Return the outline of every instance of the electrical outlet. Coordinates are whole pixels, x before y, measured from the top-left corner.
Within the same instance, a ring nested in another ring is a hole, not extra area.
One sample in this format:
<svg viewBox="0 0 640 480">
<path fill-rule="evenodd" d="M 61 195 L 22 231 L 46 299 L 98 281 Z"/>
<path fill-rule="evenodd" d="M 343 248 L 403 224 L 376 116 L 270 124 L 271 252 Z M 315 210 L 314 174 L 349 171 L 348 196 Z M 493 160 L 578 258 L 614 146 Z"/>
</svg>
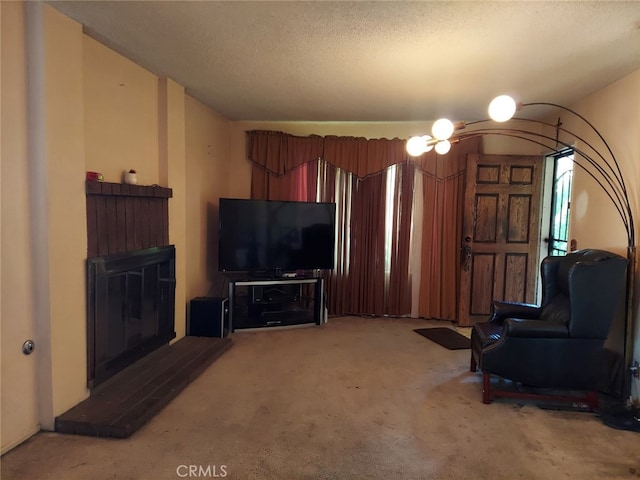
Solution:
<svg viewBox="0 0 640 480">
<path fill-rule="evenodd" d="M 630 368 L 631 373 L 633 374 L 631 375 L 637 379 L 640 379 L 640 365 L 638 361 L 636 359 L 633 364 Z"/>
</svg>

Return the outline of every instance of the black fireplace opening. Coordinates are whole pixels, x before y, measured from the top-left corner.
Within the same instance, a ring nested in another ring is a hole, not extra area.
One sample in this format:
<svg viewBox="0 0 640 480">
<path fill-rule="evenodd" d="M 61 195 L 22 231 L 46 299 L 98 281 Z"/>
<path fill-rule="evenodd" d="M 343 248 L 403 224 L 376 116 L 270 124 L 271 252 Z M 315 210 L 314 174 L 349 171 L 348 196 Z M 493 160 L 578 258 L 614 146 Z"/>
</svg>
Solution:
<svg viewBox="0 0 640 480">
<path fill-rule="evenodd" d="M 169 245 L 91 258 L 87 259 L 87 288 L 88 300 L 87 329 L 88 387 L 93 388 L 104 382 L 128 366 L 175 338 L 175 246 Z"/>
</svg>

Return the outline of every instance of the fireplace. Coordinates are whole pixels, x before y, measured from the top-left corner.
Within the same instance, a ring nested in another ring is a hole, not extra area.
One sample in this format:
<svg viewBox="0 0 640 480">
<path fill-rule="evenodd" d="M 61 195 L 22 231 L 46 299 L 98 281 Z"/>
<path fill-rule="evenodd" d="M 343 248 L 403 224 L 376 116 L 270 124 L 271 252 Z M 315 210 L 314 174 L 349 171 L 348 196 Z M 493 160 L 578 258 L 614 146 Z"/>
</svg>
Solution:
<svg viewBox="0 0 640 480">
<path fill-rule="evenodd" d="M 168 201 L 173 196 L 170 188 L 158 186 L 129 185 L 95 181 L 86 181 L 86 190 L 88 258 L 87 263 L 87 369 L 88 387 L 92 388 L 104 382 L 123 369 L 175 337 L 174 318 L 175 294 L 175 247 L 169 244 L 168 219 Z"/>
<path fill-rule="evenodd" d="M 174 318 L 175 294 L 175 249 L 173 245 L 169 245 L 91 258 L 87 260 L 88 310 L 87 340 L 88 348 L 88 387 L 92 388 L 104 382 L 123 369 L 175 337 Z"/>
</svg>

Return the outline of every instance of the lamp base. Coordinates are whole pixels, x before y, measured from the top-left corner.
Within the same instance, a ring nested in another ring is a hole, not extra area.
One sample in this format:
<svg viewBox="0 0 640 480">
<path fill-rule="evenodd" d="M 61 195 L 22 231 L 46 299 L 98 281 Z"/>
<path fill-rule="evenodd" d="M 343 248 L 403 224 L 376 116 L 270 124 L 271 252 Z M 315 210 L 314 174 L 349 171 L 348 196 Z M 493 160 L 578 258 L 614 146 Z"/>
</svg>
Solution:
<svg viewBox="0 0 640 480">
<path fill-rule="evenodd" d="M 622 430 L 632 431 L 640 433 L 640 409 L 625 406 L 621 404 L 613 404 L 605 407 L 598 411 L 598 415 L 601 419 L 602 423 L 612 428 Z"/>
</svg>

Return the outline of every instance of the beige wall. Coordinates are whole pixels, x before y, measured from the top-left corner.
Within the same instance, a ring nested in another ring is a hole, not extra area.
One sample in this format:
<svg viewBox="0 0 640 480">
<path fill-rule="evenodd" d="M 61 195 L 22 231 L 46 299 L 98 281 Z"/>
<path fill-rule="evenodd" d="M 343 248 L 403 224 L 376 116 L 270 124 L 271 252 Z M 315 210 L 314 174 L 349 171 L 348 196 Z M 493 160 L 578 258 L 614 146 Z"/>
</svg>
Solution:
<svg viewBox="0 0 640 480">
<path fill-rule="evenodd" d="M 632 206 L 637 216 L 640 209 L 640 142 L 637 135 L 640 130 L 640 69 L 570 107 L 591 121 L 608 142 L 617 160 L 626 183 Z M 578 168 L 575 173 L 571 223 L 571 237 L 577 239 L 579 248 L 595 245 L 626 255 L 626 241 L 624 228 L 617 214 L 603 191 L 583 170 Z M 574 131 L 599 150 L 606 153 L 606 148 L 593 132 L 581 121 L 567 114 L 562 114 L 563 126 L 569 130 Z M 575 146 L 588 153 L 590 148 L 579 141 Z M 598 219 L 598 228 L 594 228 L 594 218 Z M 636 217 L 636 231 L 639 225 Z"/>
<path fill-rule="evenodd" d="M 53 395 L 52 416 L 60 414 L 86 396 L 86 316 L 85 293 L 85 262 L 87 249 L 85 191 L 82 180 L 85 167 L 84 132 L 82 26 L 48 7 L 44 9 L 45 29 L 45 88 L 44 103 L 46 128 L 43 165 L 47 172 L 46 183 L 48 216 L 46 236 L 40 238 L 47 246 L 51 340 L 51 387 Z M 44 428 L 53 428 L 52 417 L 42 421 Z"/>
<path fill-rule="evenodd" d="M 39 429 L 38 409 L 35 390 L 36 355 L 25 356 L 20 353 L 20 348 L 25 339 L 34 338 L 33 278 L 30 247 L 31 229 L 29 210 L 29 192 L 27 104 L 25 21 L 22 3 L 0 2 L 0 71 L 0 102 L 1 106 L 0 131 L 0 238 L 0 322 L 2 398 L 0 403 L 1 449 L 2 453 L 33 434 Z"/>
<path fill-rule="evenodd" d="M 184 214 L 186 203 L 185 128 L 185 98 L 184 87 L 169 79 L 164 78 L 159 80 L 159 104 L 158 123 L 160 127 L 159 132 L 159 166 L 160 176 L 159 183 L 171 187 L 173 195 L 169 202 L 169 242 L 175 246 L 176 252 L 175 266 L 176 284 L 175 298 L 176 304 L 174 321 L 177 340 L 186 334 L 185 304 L 186 300 L 186 219 Z"/>
<path fill-rule="evenodd" d="M 217 270 L 217 237 L 218 201 L 220 197 L 234 196 L 235 185 L 248 185 L 250 179 L 245 175 L 230 175 L 232 160 L 229 155 L 231 122 L 191 97 L 185 96 L 186 150 L 186 182 L 188 186 L 185 215 L 188 232 L 186 244 L 187 266 L 187 299 L 205 295 L 214 296 L 226 296 L 223 279 Z"/>
<path fill-rule="evenodd" d="M 13 213 L 3 218 L 3 253 L 11 256 L 8 269 L 2 268 L 2 308 L 3 368 L 11 369 L 12 373 L 2 377 L 2 405 L 12 406 L 17 409 L 2 417 L 2 451 L 20 438 L 20 431 L 33 428 L 32 413 L 35 404 L 39 428 L 52 429 L 55 416 L 86 397 L 86 330 L 85 283 L 86 233 L 83 177 L 84 173 L 84 124 L 82 86 L 82 27 L 41 3 L 2 4 L 3 11 L 8 14 L 3 25 L 3 36 L 12 35 L 11 41 L 3 44 L 3 66 L 9 75 L 2 91 L 3 115 L 10 114 L 11 118 L 3 124 L 3 161 L 2 183 L 8 187 L 3 192 L 3 207 L 10 205 Z M 28 357 L 19 354 L 22 342 L 30 337 L 35 341 L 35 352 Z M 11 154 L 11 164 L 6 163 L 6 147 Z M 24 367 L 33 362 L 31 370 Z M 5 204 L 6 195 L 12 195 Z"/>
<path fill-rule="evenodd" d="M 102 172 L 106 182 L 121 182 L 123 171 L 133 169 L 137 171 L 138 182 L 143 185 L 159 184 L 158 101 L 158 77 L 89 37 L 83 35 L 86 166 L 86 170 Z"/>
<path fill-rule="evenodd" d="M 245 132 L 252 130 L 267 130 L 280 131 L 295 135 L 303 136 L 312 134 L 324 136 L 328 135 L 351 136 L 370 138 L 408 138 L 412 136 L 428 133 L 431 126 L 431 122 L 286 122 L 247 121 L 243 122 L 233 122 L 232 129 L 234 152 L 241 156 L 240 160 L 245 159 Z M 237 149 L 234 147 L 242 147 Z"/>
</svg>

